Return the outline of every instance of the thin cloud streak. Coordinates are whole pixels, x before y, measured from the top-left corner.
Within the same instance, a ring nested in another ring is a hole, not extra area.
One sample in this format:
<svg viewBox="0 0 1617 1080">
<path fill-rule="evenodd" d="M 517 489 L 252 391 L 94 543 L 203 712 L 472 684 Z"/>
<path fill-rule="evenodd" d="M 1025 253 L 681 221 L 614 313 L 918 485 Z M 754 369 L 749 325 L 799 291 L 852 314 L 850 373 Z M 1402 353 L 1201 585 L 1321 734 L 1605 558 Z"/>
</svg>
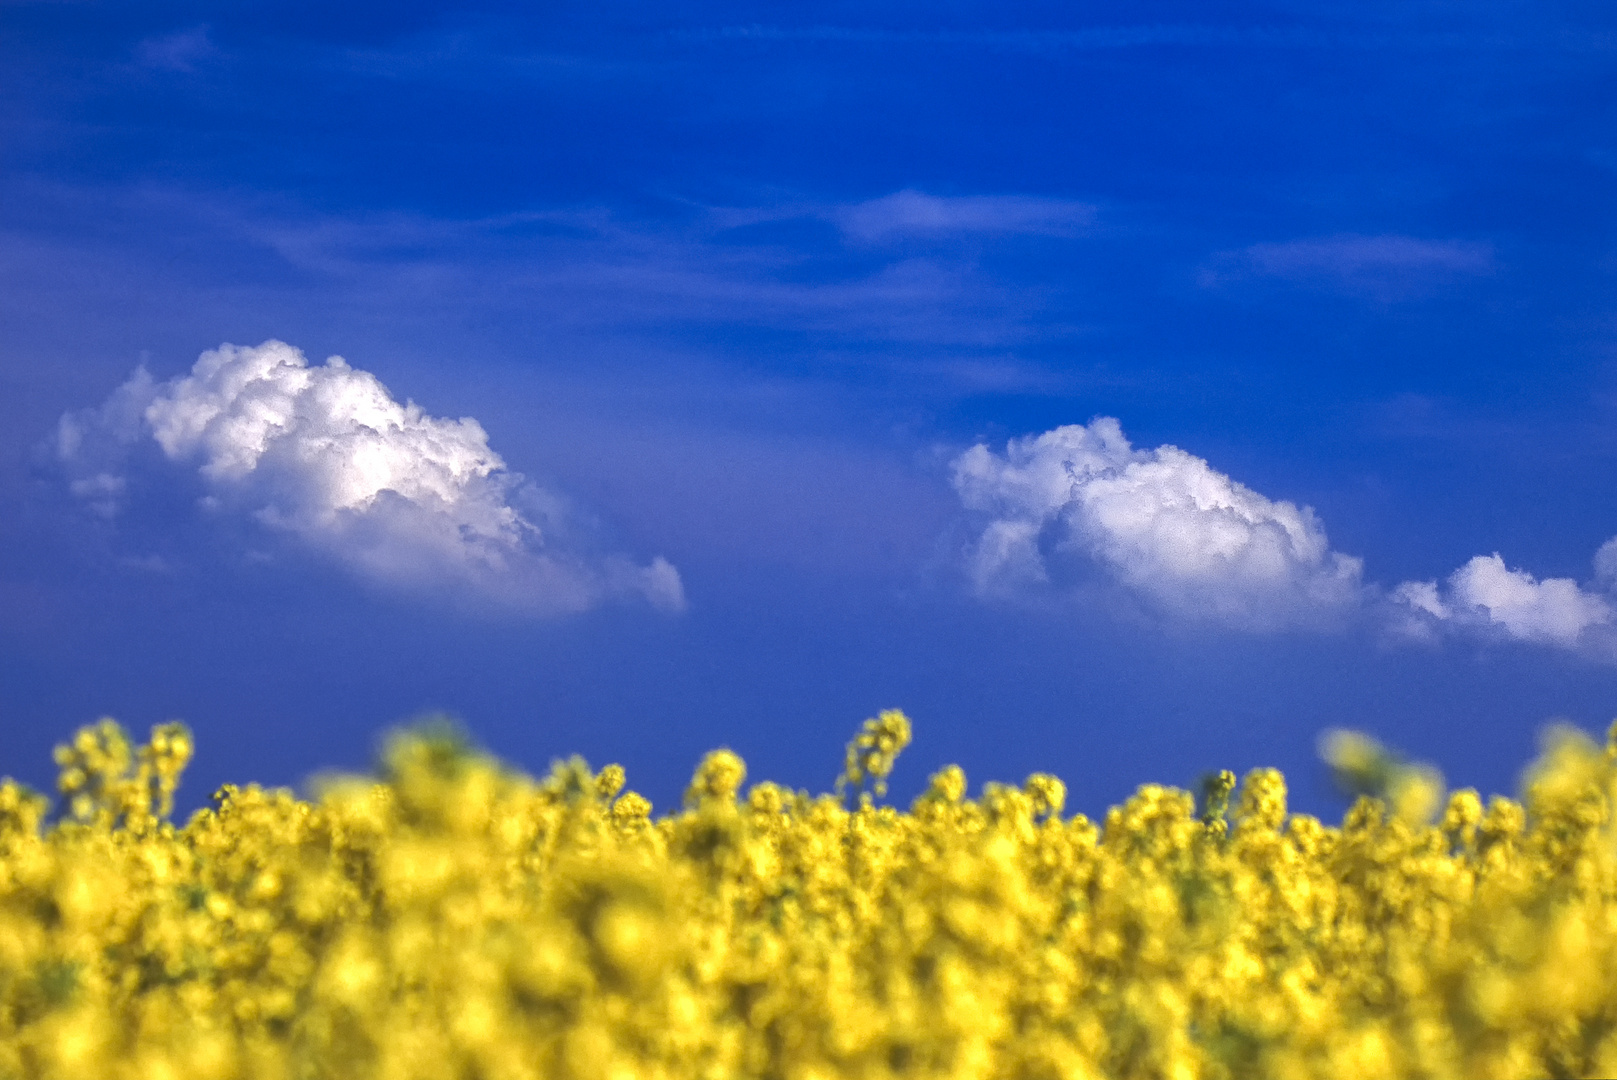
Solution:
<svg viewBox="0 0 1617 1080">
<path fill-rule="evenodd" d="M 834 208 L 828 215 L 848 237 L 860 242 L 875 243 L 918 237 L 942 237 L 972 235 L 1021 235 L 1074 237 L 1095 220 L 1096 207 L 1068 200 L 1022 196 L 939 197 L 908 188 L 890 195 L 849 206 Z"/>
<path fill-rule="evenodd" d="M 1461 278 L 1492 275 L 1497 269 L 1492 245 L 1480 241 L 1434 240 L 1398 235 L 1360 235 L 1350 234 L 1277 243 L 1260 243 L 1214 256 L 1198 275 L 1200 285 L 1209 288 L 1267 278 L 1392 301 L 1421 295 L 1435 287 Z"/>
<path fill-rule="evenodd" d="M 828 25 L 792 26 L 749 24 L 673 33 L 675 39 L 700 42 L 818 42 L 870 46 L 960 47 L 1038 54 L 1167 47 L 1204 48 L 1409 50 L 1416 51 L 1482 50 L 1515 52 L 1545 49 L 1577 53 L 1617 50 L 1617 35 L 1606 33 L 1551 33 L 1480 34 L 1473 32 L 1372 32 L 1333 31 L 1291 26 L 1219 26 L 1204 24 L 1143 24 L 1063 30 L 1008 29 L 1004 30 L 908 30 Z"/>
<path fill-rule="evenodd" d="M 532 212 L 461 221 L 395 217 L 363 221 L 239 215 L 225 227 L 247 236 L 298 270 L 330 277 L 374 282 L 378 269 L 405 292 L 461 297 L 474 305 L 492 284 L 468 272 L 462 253 L 475 249 L 484 265 L 496 267 L 500 295 L 525 294 L 529 311 L 570 327 L 724 324 L 924 345 L 997 348 L 1029 342 L 1052 332 L 1041 325 L 1049 290 L 1013 286 L 982 265 L 980 245 L 1023 235 L 1073 242 L 1095 215 L 1093 207 L 1075 201 L 1025 196 L 943 197 L 906 191 L 855 203 L 794 203 L 757 207 L 701 207 L 677 220 L 629 220 L 598 207 Z M 834 226 L 845 243 L 826 248 L 741 238 L 736 231 L 750 226 L 820 220 Z M 899 245 L 915 238 L 930 241 L 922 253 Z"/>
<path fill-rule="evenodd" d="M 135 46 L 134 57 L 142 67 L 171 72 L 188 73 L 195 71 L 199 65 L 221 55 L 211 39 L 209 26 L 201 25 L 186 30 L 144 39 Z"/>
</svg>

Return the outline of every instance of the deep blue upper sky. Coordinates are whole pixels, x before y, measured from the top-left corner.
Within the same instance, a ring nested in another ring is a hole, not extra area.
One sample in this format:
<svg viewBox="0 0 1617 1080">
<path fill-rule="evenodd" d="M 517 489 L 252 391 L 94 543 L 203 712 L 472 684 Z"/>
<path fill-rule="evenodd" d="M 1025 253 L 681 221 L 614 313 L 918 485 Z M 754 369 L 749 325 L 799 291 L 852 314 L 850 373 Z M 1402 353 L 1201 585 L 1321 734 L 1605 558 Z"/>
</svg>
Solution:
<svg viewBox="0 0 1617 1080">
<path fill-rule="evenodd" d="M 1617 547 L 1595 559 L 1617 528 L 1617 8 L 1593 3 L 1460 1 L 1030 4 L 559 4 L 67 3 L 0 4 L 0 770 L 48 786 L 50 745 L 104 713 L 136 730 L 178 716 L 200 735 L 186 805 L 226 780 L 296 783 L 320 767 L 365 767 L 379 731 L 428 709 L 456 713 L 484 743 L 532 771 L 569 752 L 625 763 L 632 783 L 667 808 L 704 749 L 732 745 L 760 777 L 824 789 L 858 721 L 896 705 L 918 726 L 894 783 L 902 799 L 950 760 L 980 781 L 1054 770 L 1093 813 L 1146 780 L 1188 785 L 1210 768 L 1285 767 L 1299 808 L 1336 812 L 1313 755 L 1322 728 L 1359 726 L 1444 769 L 1451 783 L 1508 792 L 1549 719 L 1601 730 L 1617 710 Z"/>
</svg>

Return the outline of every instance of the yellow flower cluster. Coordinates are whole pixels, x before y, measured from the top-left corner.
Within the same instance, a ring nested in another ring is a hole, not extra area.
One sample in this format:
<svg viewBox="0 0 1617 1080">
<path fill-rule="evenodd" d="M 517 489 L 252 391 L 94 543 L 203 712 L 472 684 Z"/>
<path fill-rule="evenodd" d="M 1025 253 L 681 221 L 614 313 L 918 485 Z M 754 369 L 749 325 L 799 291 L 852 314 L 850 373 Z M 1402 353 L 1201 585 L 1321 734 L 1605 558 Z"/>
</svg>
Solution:
<svg viewBox="0 0 1617 1080">
<path fill-rule="evenodd" d="M 861 794 L 854 804 L 762 783 L 746 789 L 742 760 L 721 750 L 699 764 L 682 811 L 657 818 L 616 766 L 594 773 L 576 758 L 534 781 L 477 752 L 450 728 L 418 728 L 389 742 L 379 777 L 326 779 L 309 802 L 282 790 L 227 787 L 181 828 L 165 818 L 192 743 L 181 726 L 164 726 L 138 751 L 111 721 L 83 731 L 57 754 L 68 815 L 47 825 L 45 800 L 9 780 L 0 785 L 0 1079 L 80 1080 L 693 1078 L 1514 1077 L 1617 1075 L 1617 752 L 1568 729 L 1552 733 L 1519 802 L 1458 791 L 1429 825 L 1409 781 L 1368 743 L 1333 736 L 1339 771 L 1380 776 L 1399 806 L 1363 795 L 1337 828 L 1287 811 L 1285 782 L 1275 770 L 1210 777 L 1201 807 L 1189 792 L 1149 784 L 1099 822 L 1063 814 L 1065 787 L 1047 774 L 970 799 L 961 769 L 943 769 L 906 813 L 873 801 L 911 732 L 897 712 L 871 720 L 849 748 L 844 784 Z"/>
</svg>

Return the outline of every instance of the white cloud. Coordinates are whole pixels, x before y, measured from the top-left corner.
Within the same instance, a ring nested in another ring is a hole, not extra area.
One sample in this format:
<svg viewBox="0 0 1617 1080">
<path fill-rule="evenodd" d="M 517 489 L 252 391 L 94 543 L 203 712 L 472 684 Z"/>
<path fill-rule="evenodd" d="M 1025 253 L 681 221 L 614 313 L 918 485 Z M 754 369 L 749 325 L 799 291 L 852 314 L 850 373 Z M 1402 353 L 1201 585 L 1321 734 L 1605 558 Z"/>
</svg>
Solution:
<svg viewBox="0 0 1617 1080">
<path fill-rule="evenodd" d="M 940 197 L 906 189 L 880 198 L 836 208 L 830 215 L 848 238 L 867 243 L 919 237 L 940 237 L 970 234 L 1008 235 L 1017 234 L 1073 236 L 1094 220 L 1094 207 L 1078 202 L 1044 197 L 995 195 L 983 196 Z"/>
<path fill-rule="evenodd" d="M 300 350 L 277 340 L 252 348 L 228 345 L 203 353 L 190 374 L 158 385 L 141 369 L 99 408 L 62 417 L 56 451 L 70 474 L 70 489 L 100 514 L 114 516 L 129 488 L 120 470 L 129 448 L 150 439 L 170 463 L 194 465 L 208 493 L 203 504 L 221 513 L 241 513 L 333 557 L 371 580 L 393 585 L 445 588 L 519 611 L 580 611 L 613 594 L 638 594 L 661 608 L 683 607 L 679 575 L 664 559 L 640 567 L 620 557 L 593 559 L 557 544 L 546 521 L 560 521 L 559 501 L 510 472 L 476 420 L 430 417 L 412 402 L 398 403 L 376 377 L 333 356 L 321 367 L 310 367 Z"/>
<path fill-rule="evenodd" d="M 1050 560 L 1077 556 L 1104 567 L 1117 580 L 1172 612 L 1254 629 L 1326 621 L 1358 606 L 1362 561 L 1331 551 L 1323 528 L 1310 508 L 1268 499 L 1177 447 L 1133 450 L 1113 417 L 1009 441 L 1003 457 L 978 444 L 953 462 L 953 484 L 966 507 L 991 518 L 968 553 L 968 569 L 979 592 L 988 593 L 1049 580 Z"/>
<path fill-rule="evenodd" d="M 1617 621 L 1617 611 L 1606 597 L 1583 588 L 1571 578 L 1536 579 L 1527 571 L 1508 568 L 1498 553 L 1475 557 L 1453 573 L 1442 587 L 1435 581 L 1402 583 L 1393 592 L 1393 601 L 1406 609 L 1406 630 L 1417 635 L 1429 634 L 1439 627 L 1493 634 L 1516 640 L 1573 648 L 1600 646 Z M 1610 540 L 1597 556 L 1597 570 L 1605 572 L 1617 551 Z"/>
</svg>

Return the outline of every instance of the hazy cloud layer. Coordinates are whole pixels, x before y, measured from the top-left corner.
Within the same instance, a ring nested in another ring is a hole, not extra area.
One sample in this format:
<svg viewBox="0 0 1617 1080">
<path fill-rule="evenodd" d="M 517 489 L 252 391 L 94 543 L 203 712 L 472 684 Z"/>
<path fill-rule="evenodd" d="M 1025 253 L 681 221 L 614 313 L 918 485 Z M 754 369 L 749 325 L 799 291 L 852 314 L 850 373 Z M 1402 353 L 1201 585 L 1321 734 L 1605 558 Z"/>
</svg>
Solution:
<svg viewBox="0 0 1617 1080">
<path fill-rule="evenodd" d="M 968 568 L 977 591 L 987 594 L 1050 582 L 1052 560 L 1085 559 L 1104 568 L 1115 579 L 1170 612 L 1255 629 L 1329 621 L 1360 603 L 1362 561 L 1331 551 L 1323 528 L 1311 509 L 1269 499 L 1210 467 L 1206 461 L 1171 445 L 1143 451 L 1132 448 L 1114 418 L 1101 417 L 1086 425 L 1071 425 L 1009 442 L 1003 455 L 979 443 L 953 462 L 953 483 L 965 506 L 989 518 L 968 551 Z"/>
<path fill-rule="evenodd" d="M 367 578 L 390 585 L 470 591 L 491 605 L 535 612 L 578 612 L 612 595 L 638 594 L 660 608 L 680 609 L 684 600 L 678 572 L 660 557 L 647 566 L 563 549 L 550 534 L 563 517 L 558 500 L 509 471 L 475 418 L 433 418 L 411 402 L 399 403 L 376 377 L 332 356 L 323 367 L 310 367 L 301 351 L 275 340 L 253 348 L 226 345 L 202 354 L 190 374 L 158 384 L 140 369 L 100 407 L 62 416 L 55 445 L 74 494 L 103 517 L 116 517 L 128 496 L 129 451 L 150 439 L 169 464 L 195 469 L 207 493 L 202 504 L 213 513 L 245 515 L 334 558 Z"/>
</svg>

